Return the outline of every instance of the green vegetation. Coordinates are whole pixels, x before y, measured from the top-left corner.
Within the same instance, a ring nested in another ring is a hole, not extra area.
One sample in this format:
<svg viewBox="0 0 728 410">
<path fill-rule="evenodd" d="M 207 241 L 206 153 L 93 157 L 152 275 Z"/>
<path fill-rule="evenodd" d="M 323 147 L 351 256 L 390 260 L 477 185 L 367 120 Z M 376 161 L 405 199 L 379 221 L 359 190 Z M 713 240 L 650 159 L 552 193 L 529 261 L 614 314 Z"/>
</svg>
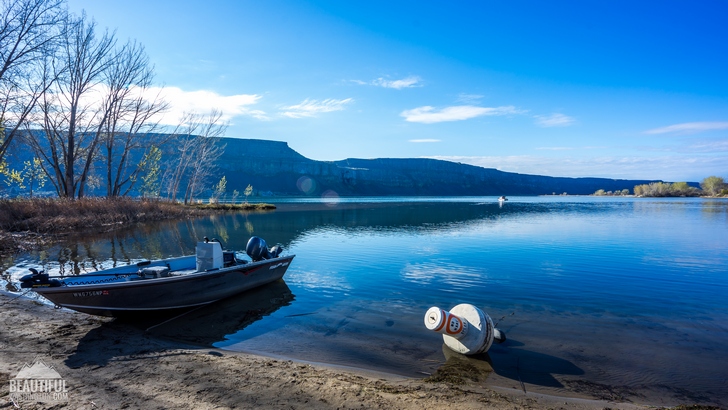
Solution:
<svg viewBox="0 0 728 410">
<path fill-rule="evenodd" d="M 227 185 L 227 181 L 224 175 L 217 184 L 213 188 L 213 193 L 210 199 L 210 203 L 218 203 L 221 197 L 225 194 Z"/>
<path fill-rule="evenodd" d="M 728 186 L 723 177 L 711 176 L 704 179 L 700 184 L 701 189 L 691 186 L 686 182 L 664 183 L 666 182 L 656 182 L 648 184 L 636 185 L 634 188 L 634 195 L 640 197 L 696 197 L 700 196 L 723 197 L 728 196 Z M 601 189 L 592 194 L 595 196 L 624 196 L 629 195 L 629 190 L 625 189 L 618 191 L 605 191 Z"/>
<path fill-rule="evenodd" d="M 715 196 L 725 195 L 728 194 L 728 186 L 725 182 L 723 177 L 711 176 L 704 179 L 700 184 L 701 187 L 708 195 Z"/>
<path fill-rule="evenodd" d="M 144 156 L 140 164 L 140 169 L 142 170 L 142 174 L 141 178 L 143 183 L 141 189 L 142 197 L 157 198 L 160 194 L 160 161 L 162 156 L 162 152 L 157 146 L 152 146 Z"/>
<path fill-rule="evenodd" d="M 244 192 L 244 194 L 246 198 L 245 202 L 247 205 L 248 198 L 253 192 L 253 187 L 249 183 Z"/>
<path fill-rule="evenodd" d="M 626 189 L 614 191 L 605 191 L 602 189 L 596 191 L 593 195 L 598 196 L 626 196 L 630 195 L 630 193 L 629 189 Z"/>
<path fill-rule="evenodd" d="M 701 196 L 701 192 L 699 188 L 691 187 L 685 182 L 668 183 L 658 182 L 654 183 L 646 184 L 635 186 L 634 191 L 636 196 L 649 197 L 694 197 Z"/>
<path fill-rule="evenodd" d="M 37 186 L 38 189 L 43 188 L 47 180 L 47 176 L 43 170 L 41 160 L 34 157 L 32 161 L 24 161 L 24 168 L 22 172 L 22 176 L 23 188 L 29 188 L 29 195 L 32 199 L 33 195 L 34 186 Z"/>
</svg>

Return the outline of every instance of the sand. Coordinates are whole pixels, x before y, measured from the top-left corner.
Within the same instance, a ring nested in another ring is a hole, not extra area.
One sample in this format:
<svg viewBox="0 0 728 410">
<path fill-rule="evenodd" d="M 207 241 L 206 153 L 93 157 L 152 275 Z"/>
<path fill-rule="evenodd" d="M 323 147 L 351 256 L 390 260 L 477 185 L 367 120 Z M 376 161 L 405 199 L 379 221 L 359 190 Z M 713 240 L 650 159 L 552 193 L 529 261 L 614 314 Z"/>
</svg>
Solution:
<svg viewBox="0 0 728 410">
<path fill-rule="evenodd" d="M 568 398 L 541 395 L 510 388 L 486 388 L 476 376 L 462 385 L 445 382 L 434 382 L 350 368 L 345 368 L 186 345 L 153 337 L 140 326 L 108 318 L 102 318 L 51 307 L 31 298 L 19 298 L 13 293 L 0 291 L 0 408 L 45 409 L 314 409 L 625 409 L 656 408 L 635 405 L 572 397 Z M 51 398 L 44 403 L 10 395 L 10 380 L 15 379 L 22 367 L 39 361 L 55 370 L 66 383 L 67 397 Z"/>
</svg>

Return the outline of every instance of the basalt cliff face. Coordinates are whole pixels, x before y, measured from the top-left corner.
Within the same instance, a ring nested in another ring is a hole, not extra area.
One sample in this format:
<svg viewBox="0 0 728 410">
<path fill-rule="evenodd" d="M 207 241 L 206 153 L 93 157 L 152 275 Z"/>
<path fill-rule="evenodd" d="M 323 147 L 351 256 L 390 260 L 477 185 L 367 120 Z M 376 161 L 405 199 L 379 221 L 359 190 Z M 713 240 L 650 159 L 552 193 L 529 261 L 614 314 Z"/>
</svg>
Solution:
<svg viewBox="0 0 728 410">
<path fill-rule="evenodd" d="M 329 162 L 308 159 L 292 149 L 284 142 L 231 138 L 224 138 L 222 142 L 226 144 L 224 153 L 215 165 L 219 167 L 217 174 L 226 176 L 228 191 L 237 190 L 242 192 L 249 183 L 257 193 L 264 195 L 306 195 L 317 196 L 331 194 L 342 196 L 369 196 L 388 195 L 421 196 L 542 195 L 555 194 L 591 194 L 600 189 L 611 191 L 626 189 L 632 190 L 635 185 L 656 182 L 644 180 L 620 180 L 600 178 L 569 178 L 519 174 L 445 161 L 429 159 L 351 159 Z"/>
</svg>

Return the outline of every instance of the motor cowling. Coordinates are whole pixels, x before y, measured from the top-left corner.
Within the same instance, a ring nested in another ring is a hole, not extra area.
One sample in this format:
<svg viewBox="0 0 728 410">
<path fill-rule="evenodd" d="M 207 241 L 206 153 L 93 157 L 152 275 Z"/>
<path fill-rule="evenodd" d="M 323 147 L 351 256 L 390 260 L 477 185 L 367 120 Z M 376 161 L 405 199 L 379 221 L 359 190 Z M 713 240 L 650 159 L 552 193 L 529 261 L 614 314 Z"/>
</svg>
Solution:
<svg viewBox="0 0 728 410">
<path fill-rule="evenodd" d="M 266 259 L 270 259 L 278 257 L 282 251 L 282 247 L 277 245 L 273 247 L 269 250 L 266 243 L 264 239 L 256 236 L 252 236 L 249 240 L 246 247 L 246 252 L 250 258 L 254 261 L 258 261 Z"/>
<path fill-rule="evenodd" d="M 27 288 L 50 287 L 61 287 L 61 282 L 57 279 L 50 279 L 48 274 L 47 274 L 42 271 L 39 272 L 31 267 L 31 273 L 20 278 L 20 282 L 21 288 Z"/>
</svg>

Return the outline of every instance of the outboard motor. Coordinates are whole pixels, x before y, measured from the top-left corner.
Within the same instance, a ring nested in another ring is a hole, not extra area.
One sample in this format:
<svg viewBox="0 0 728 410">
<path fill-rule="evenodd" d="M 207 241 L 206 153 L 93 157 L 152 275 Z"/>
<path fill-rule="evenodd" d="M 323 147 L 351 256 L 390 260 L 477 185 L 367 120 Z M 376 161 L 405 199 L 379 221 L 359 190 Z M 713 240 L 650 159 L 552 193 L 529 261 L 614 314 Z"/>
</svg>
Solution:
<svg viewBox="0 0 728 410">
<path fill-rule="evenodd" d="M 249 240 L 246 247 L 246 252 L 248 255 L 254 262 L 266 259 L 270 259 L 278 257 L 282 251 L 282 247 L 277 245 L 273 247 L 269 250 L 266 243 L 262 238 L 256 236 L 252 236 Z"/>
<path fill-rule="evenodd" d="M 42 271 L 38 272 L 35 268 L 29 268 L 32 273 L 24 276 L 20 280 L 21 288 L 27 288 L 50 287 L 61 287 L 61 282 L 57 279 L 49 279 L 49 275 Z"/>
</svg>

